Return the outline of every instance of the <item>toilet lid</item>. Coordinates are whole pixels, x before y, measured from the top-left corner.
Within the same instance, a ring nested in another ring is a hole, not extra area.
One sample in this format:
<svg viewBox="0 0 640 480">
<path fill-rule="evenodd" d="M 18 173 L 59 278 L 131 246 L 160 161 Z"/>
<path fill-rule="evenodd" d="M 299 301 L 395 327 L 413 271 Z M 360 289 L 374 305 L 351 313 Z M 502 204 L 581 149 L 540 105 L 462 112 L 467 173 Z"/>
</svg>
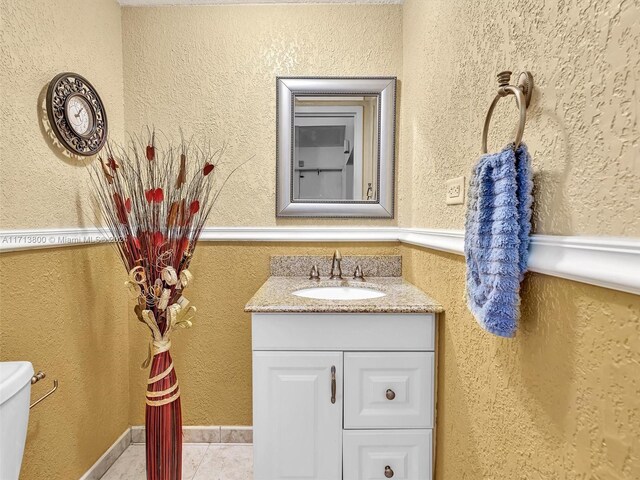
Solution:
<svg viewBox="0 0 640 480">
<path fill-rule="evenodd" d="M 26 361 L 15 361 L 11 362 L 0 362 L 0 404 L 3 404 L 30 382 L 34 372 L 32 364 Z"/>
</svg>

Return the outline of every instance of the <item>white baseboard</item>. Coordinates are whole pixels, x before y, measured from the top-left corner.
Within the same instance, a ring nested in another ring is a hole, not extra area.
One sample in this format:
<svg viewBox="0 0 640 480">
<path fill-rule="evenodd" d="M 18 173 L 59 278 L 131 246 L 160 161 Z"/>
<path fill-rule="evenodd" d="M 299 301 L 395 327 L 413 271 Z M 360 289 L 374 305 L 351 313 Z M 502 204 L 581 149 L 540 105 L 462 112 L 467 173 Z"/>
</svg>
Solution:
<svg viewBox="0 0 640 480">
<path fill-rule="evenodd" d="M 532 235 L 529 266 L 531 271 L 636 294 L 640 293 L 640 239 L 631 238 L 567 236 Z M 388 227 L 208 227 L 203 230 L 201 241 L 206 242 L 399 242 L 462 255 L 464 250 L 464 232 L 460 230 L 446 230 Z M 5 231 L 0 232 L 0 253 L 23 250 L 103 243 L 112 241 L 110 235 L 97 228 Z"/>
</svg>

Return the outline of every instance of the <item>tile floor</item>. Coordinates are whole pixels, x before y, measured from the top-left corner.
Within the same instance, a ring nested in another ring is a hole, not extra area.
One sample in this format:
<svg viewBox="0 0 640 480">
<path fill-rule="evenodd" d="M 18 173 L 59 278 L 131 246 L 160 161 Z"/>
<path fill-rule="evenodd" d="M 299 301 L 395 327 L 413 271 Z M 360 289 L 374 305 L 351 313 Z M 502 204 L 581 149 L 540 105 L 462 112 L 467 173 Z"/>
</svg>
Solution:
<svg viewBox="0 0 640 480">
<path fill-rule="evenodd" d="M 252 480 L 253 461 L 252 444 L 227 444 L 185 443 L 183 447 L 183 480 Z M 145 467 L 145 444 L 131 444 L 116 461 L 100 480 L 146 480 Z"/>
</svg>

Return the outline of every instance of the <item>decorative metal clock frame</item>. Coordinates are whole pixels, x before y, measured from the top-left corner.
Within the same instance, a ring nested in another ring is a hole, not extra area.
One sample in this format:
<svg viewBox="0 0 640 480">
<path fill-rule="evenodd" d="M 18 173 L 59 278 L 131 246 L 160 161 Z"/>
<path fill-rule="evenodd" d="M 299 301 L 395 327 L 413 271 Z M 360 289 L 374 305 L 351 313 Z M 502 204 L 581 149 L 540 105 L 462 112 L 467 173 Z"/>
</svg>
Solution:
<svg viewBox="0 0 640 480">
<path fill-rule="evenodd" d="M 56 136 L 63 146 L 73 153 L 83 156 L 91 156 L 100 151 L 107 138 L 107 116 L 102 102 L 95 88 L 83 76 L 70 72 L 65 72 L 59 74 L 50 81 L 47 92 L 46 105 L 49 123 Z M 74 130 L 71 125 L 68 116 L 68 102 L 75 97 L 80 97 L 90 110 L 87 114 L 91 120 L 91 125 L 88 131 L 82 134 Z"/>
</svg>

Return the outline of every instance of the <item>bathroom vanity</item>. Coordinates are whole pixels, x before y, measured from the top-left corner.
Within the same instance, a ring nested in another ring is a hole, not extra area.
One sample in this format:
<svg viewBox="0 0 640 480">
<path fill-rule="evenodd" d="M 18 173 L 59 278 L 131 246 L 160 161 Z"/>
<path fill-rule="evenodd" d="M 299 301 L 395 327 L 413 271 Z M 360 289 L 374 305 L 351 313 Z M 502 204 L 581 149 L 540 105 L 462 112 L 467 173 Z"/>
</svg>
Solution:
<svg viewBox="0 0 640 480">
<path fill-rule="evenodd" d="M 259 480 L 298 479 L 345 480 L 389 478 L 419 480 L 432 478 L 435 417 L 435 348 L 436 314 L 442 310 L 441 306 L 410 284 L 398 277 L 369 278 L 365 281 L 342 280 L 320 281 L 297 277 L 278 277 L 272 276 L 247 305 L 246 310 L 252 312 L 254 451 L 254 479 Z M 365 299 L 320 299 L 295 296 L 294 292 L 309 290 L 323 292 L 325 288 L 352 292 L 359 288 L 384 293 L 382 297 Z"/>
</svg>

